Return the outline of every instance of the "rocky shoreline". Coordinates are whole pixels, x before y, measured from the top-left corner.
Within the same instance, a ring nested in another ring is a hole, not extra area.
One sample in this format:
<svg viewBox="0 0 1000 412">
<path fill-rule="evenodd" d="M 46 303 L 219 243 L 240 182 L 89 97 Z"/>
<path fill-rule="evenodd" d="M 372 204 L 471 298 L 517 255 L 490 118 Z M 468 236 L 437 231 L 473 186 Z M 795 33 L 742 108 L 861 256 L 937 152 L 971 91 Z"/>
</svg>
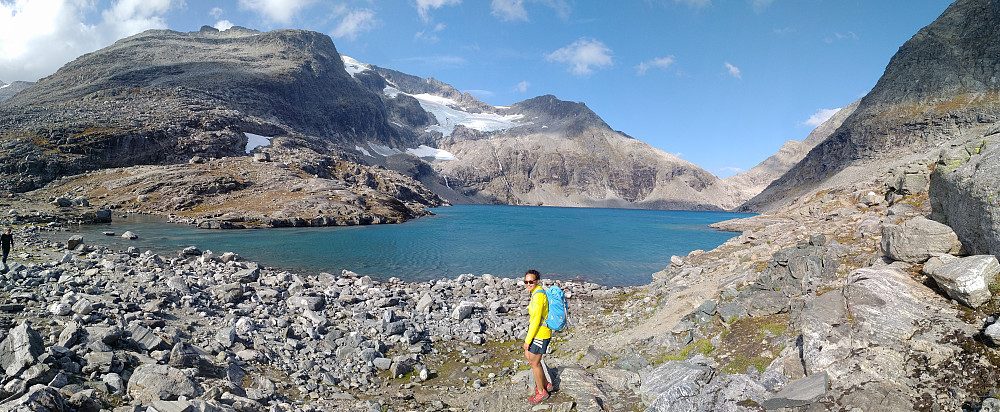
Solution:
<svg viewBox="0 0 1000 412">
<path fill-rule="evenodd" d="M 350 272 L 307 274 L 283 272 L 243 260 L 237 254 L 186 249 L 170 256 L 80 244 L 71 250 L 36 235 L 53 227 L 40 221 L 20 226 L 15 234 L 22 244 L 3 280 L 1 364 L 5 371 L 0 409 L 146 411 L 368 410 L 417 411 L 450 410 L 658 411 L 691 410 L 994 410 L 999 359 L 993 325 L 1000 303 L 992 294 L 999 265 L 971 264 L 987 257 L 966 257 L 949 227 L 923 218 L 931 213 L 924 180 L 915 188 L 874 185 L 808 194 L 780 211 L 714 225 L 741 234 L 715 249 L 675 258 L 645 286 L 610 289 L 591 283 L 551 281 L 567 291 L 572 326 L 557 335 L 548 358 L 559 391 L 539 408 L 527 405 L 529 378 L 520 348 L 527 299 L 518 280 L 487 275 L 409 283 L 394 278 L 382 283 Z"/>
</svg>

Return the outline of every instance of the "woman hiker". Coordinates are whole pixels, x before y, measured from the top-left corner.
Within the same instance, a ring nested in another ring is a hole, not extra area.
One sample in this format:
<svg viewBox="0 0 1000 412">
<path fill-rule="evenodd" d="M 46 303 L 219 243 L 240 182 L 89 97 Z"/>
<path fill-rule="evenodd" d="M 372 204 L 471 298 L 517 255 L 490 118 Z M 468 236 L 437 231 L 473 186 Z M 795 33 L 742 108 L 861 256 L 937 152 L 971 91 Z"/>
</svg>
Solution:
<svg viewBox="0 0 1000 412">
<path fill-rule="evenodd" d="M 547 378 L 548 373 L 542 360 L 542 354 L 546 353 L 552 334 L 551 330 L 542 323 L 547 316 L 548 308 L 548 299 L 540 284 L 540 272 L 533 269 L 525 272 L 524 282 L 527 291 L 530 295 L 529 314 L 529 325 L 527 334 L 523 345 L 526 358 L 530 364 L 536 387 L 534 396 L 528 399 L 529 403 L 536 404 L 548 399 L 553 388 L 552 384 Z"/>
</svg>

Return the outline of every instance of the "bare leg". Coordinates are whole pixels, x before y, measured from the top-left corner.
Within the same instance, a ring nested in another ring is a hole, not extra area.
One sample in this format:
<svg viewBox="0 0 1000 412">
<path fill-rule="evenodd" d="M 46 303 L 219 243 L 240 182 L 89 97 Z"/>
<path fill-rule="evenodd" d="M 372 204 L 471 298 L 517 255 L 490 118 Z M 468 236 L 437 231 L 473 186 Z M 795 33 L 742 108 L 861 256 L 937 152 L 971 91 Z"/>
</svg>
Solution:
<svg viewBox="0 0 1000 412">
<path fill-rule="evenodd" d="M 547 383 L 541 362 L 541 354 L 529 353 L 527 359 L 531 367 L 534 380 L 538 392 L 545 392 L 545 387 Z"/>
<path fill-rule="evenodd" d="M 550 372 L 549 368 L 548 368 L 543 359 L 540 359 L 540 363 L 543 370 L 546 383 L 553 382 Z"/>
</svg>

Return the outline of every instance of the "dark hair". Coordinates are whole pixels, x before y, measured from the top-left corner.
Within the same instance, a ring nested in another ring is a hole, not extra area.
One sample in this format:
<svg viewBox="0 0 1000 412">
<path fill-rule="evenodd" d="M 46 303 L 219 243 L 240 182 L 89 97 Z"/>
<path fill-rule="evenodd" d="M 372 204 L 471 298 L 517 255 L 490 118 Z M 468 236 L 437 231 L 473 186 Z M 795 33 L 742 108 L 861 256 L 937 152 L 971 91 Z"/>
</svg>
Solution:
<svg viewBox="0 0 1000 412">
<path fill-rule="evenodd" d="M 530 269 L 525 272 L 526 276 L 527 274 L 531 274 L 535 276 L 535 278 L 534 280 L 538 281 L 541 279 L 541 275 L 540 272 L 534 269 Z"/>
</svg>

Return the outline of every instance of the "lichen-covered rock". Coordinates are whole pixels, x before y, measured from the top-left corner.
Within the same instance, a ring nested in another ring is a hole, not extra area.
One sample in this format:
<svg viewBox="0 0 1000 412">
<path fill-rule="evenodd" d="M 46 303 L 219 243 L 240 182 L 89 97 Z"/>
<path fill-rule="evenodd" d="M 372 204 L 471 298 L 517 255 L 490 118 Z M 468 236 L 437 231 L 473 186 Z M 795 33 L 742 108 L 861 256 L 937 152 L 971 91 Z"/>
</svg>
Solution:
<svg viewBox="0 0 1000 412">
<path fill-rule="evenodd" d="M 921 217 L 915 217 L 898 225 L 888 224 L 883 227 L 881 246 L 887 257 L 896 260 L 911 263 L 922 263 L 935 256 L 958 253 L 962 245 L 954 231 L 945 224 Z"/>
</svg>

